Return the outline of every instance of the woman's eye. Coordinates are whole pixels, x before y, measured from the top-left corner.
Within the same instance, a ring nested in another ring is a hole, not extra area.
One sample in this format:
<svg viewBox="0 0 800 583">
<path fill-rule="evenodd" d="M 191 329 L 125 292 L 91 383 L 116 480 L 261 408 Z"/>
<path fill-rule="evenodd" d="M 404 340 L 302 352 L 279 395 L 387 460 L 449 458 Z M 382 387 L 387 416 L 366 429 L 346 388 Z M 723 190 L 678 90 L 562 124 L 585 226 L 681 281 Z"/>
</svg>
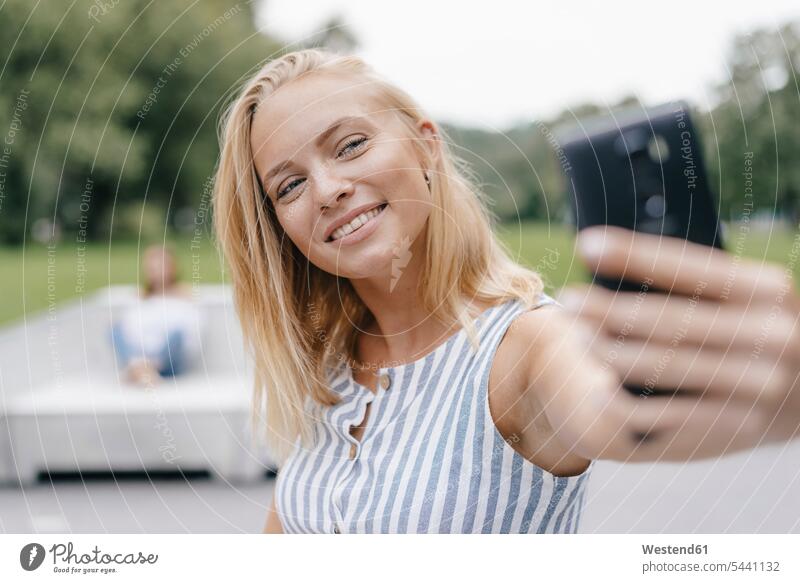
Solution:
<svg viewBox="0 0 800 583">
<path fill-rule="evenodd" d="M 286 194 L 293 190 L 296 185 L 302 182 L 302 179 L 296 179 L 291 181 L 287 186 L 278 192 L 277 197 L 279 199 Z"/>
<path fill-rule="evenodd" d="M 354 151 L 358 149 L 366 142 L 367 138 L 363 136 L 358 138 L 357 138 L 350 141 L 341 149 L 337 155 L 337 157 L 341 157 L 343 154 L 348 153 Z"/>
<path fill-rule="evenodd" d="M 363 136 L 362 137 L 356 138 L 348 142 L 337 154 L 337 158 L 339 158 L 343 155 L 360 149 L 367 140 L 367 138 Z M 303 182 L 303 179 L 293 179 L 286 187 L 278 191 L 276 198 L 279 199 L 290 192 L 299 184 Z"/>
</svg>

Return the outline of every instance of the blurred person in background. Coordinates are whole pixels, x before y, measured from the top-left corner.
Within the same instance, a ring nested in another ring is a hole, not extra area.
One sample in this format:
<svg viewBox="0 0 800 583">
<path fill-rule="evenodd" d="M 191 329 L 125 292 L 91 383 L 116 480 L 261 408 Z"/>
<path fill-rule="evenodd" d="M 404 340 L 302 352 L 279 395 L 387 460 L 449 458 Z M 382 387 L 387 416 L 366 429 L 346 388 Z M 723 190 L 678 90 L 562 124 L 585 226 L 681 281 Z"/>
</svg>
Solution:
<svg viewBox="0 0 800 583">
<path fill-rule="evenodd" d="M 119 319 L 112 326 L 112 339 L 118 362 L 125 379 L 132 383 L 143 385 L 155 384 L 163 377 L 170 377 L 184 373 L 187 368 L 187 362 L 198 350 L 199 313 L 192 300 L 189 286 L 179 281 L 176 257 L 166 246 L 152 245 L 146 248 L 142 256 L 143 285 L 135 304 L 127 308 Z"/>
</svg>

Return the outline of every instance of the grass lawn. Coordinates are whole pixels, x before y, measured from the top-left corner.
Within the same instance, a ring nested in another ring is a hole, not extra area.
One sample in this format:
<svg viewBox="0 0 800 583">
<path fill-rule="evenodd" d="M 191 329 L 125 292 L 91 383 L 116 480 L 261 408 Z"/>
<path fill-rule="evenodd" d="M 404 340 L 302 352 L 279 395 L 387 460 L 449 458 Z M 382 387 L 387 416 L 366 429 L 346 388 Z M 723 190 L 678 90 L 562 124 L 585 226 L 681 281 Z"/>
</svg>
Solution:
<svg viewBox="0 0 800 583">
<path fill-rule="evenodd" d="M 113 284 L 136 284 L 139 279 L 139 259 L 144 245 L 137 242 L 93 243 L 80 247 L 73 241 L 65 240 L 52 249 L 39 245 L 0 249 L 0 323 L 9 323 L 48 308 L 52 304 Z M 588 280 L 588 272 L 573 258 L 574 236 L 571 228 L 560 225 L 537 223 L 503 225 L 499 232 L 501 238 L 516 259 L 542 273 L 550 293 L 568 283 Z M 169 241 L 179 258 L 182 278 L 193 283 L 217 283 L 223 280 L 223 267 L 215 247 L 209 239 L 198 241 L 177 238 Z M 770 233 L 751 231 L 742 240 L 742 252 L 744 256 L 781 263 L 787 263 L 794 233 L 783 231 Z M 733 243 L 739 232 L 733 226 L 727 239 Z"/>
<path fill-rule="evenodd" d="M 552 225 L 531 222 L 513 225 L 505 225 L 500 231 L 501 238 L 518 261 L 535 269 L 543 275 L 548 291 L 554 291 L 569 283 L 590 280 L 589 272 L 574 257 L 574 231 L 569 227 L 562 225 Z M 741 256 L 751 258 L 759 262 L 768 261 L 786 265 L 788 263 L 794 238 L 800 233 L 786 230 L 760 231 L 753 229 L 742 232 L 736 224 L 725 225 L 723 232 L 723 241 L 729 251 L 741 253 Z M 794 268 L 795 279 L 800 273 L 795 263 Z"/>
<path fill-rule="evenodd" d="M 0 323 L 8 323 L 47 309 L 53 302 L 57 303 L 114 284 L 137 284 L 140 280 L 140 257 L 147 244 L 137 242 L 93 243 L 80 246 L 73 241 L 62 241 L 52 249 L 42 245 L 28 245 L 24 247 L 0 248 L 0 308 Z M 186 281 L 201 283 L 217 283 L 222 281 L 222 266 L 216 249 L 209 239 L 203 239 L 194 245 L 190 238 L 167 240 L 178 257 L 181 278 Z"/>
</svg>

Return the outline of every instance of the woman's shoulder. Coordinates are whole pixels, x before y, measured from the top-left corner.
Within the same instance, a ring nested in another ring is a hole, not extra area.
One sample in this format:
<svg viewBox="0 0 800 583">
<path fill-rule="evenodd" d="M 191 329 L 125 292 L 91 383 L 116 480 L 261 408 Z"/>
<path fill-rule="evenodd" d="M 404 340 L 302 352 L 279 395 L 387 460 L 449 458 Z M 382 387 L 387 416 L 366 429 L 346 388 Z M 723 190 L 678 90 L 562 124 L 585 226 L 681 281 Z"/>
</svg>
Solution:
<svg viewBox="0 0 800 583">
<path fill-rule="evenodd" d="M 555 300 L 547 296 L 532 305 L 522 304 L 507 330 L 498 347 L 490 370 L 488 394 L 491 411 L 502 413 L 493 417 L 498 430 L 504 437 L 517 436 L 515 449 L 525 458 L 555 475 L 570 476 L 578 475 L 586 469 L 590 461 L 573 454 L 553 439 L 554 432 L 548 420 L 544 406 L 536 391 L 535 381 L 545 367 L 555 365 L 549 361 L 552 349 L 562 342 L 565 328 L 569 323 L 565 312 Z"/>
<path fill-rule="evenodd" d="M 563 339 L 565 331 L 570 327 L 569 316 L 557 301 L 544 293 L 533 303 L 517 302 L 517 311 L 504 334 L 497 349 L 496 358 L 502 368 L 507 370 L 516 369 L 526 379 L 539 367 L 541 360 L 547 357 L 547 353 Z"/>
<path fill-rule="evenodd" d="M 520 377 L 520 383 L 527 376 L 532 368 L 532 361 L 544 352 L 539 347 L 558 341 L 566 321 L 565 312 L 555 300 L 543 293 L 532 303 L 514 299 L 512 308 L 515 312 L 502 337 L 496 350 L 494 364 L 504 371 L 514 371 L 515 375 Z"/>
</svg>

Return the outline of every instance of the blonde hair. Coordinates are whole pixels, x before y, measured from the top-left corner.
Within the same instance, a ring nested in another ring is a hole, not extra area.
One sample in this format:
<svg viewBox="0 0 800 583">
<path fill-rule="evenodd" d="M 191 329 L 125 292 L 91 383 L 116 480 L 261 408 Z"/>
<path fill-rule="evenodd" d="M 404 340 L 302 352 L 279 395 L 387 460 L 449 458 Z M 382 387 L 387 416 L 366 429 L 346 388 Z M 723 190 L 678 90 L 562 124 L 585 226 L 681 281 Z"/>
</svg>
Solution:
<svg viewBox="0 0 800 583">
<path fill-rule="evenodd" d="M 266 64 L 245 85 L 223 114 L 220 132 L 221 154 L 216 174 L 213 201 L 215 230 L 229 268 L 235 304 L 247 348 L 255 363 L 254 423 L 265 432 L 271 452 L 281 462 L 299 437 L 307 446 L 313 431 L 305 409 L 308 398 L 323 405 L 334 405 L 339 397 L 328 385 L 328 373 L 345 358 L 356 362 L 356 337 L 372 317 L 347 280 L 315 267 L 284 234 L 269 198 L 263 192 L 255 169 L 251 147 L 251 122 L 255 109 L 279 87 L 310 73 L 340 74 L 364 80 L 390 111 L 394 111 L 418 140 L 410 140 L 429 164 L 432 203 L 427 232 L 425 264 L 419 285 L 421 303 L 448 328 L 457 322 L 466 330 L 474 348 L 479 345 L 465 296 L 493 305 L 516 298 L 531 306 L 544 288 L 538 274 L 514 262 L 491 230 L 496 218 L 489 211 L 466 163 L 451 152 L 446 135 L 439 129 L 441 154 L 432 159 L 430 152 L 420 147 L 417 123 L 426 116 L 409 95 L 377 75 L 363 60 L 353 56 L 336 55 L 316 48 L 289 53 Z"/>
</svg>

